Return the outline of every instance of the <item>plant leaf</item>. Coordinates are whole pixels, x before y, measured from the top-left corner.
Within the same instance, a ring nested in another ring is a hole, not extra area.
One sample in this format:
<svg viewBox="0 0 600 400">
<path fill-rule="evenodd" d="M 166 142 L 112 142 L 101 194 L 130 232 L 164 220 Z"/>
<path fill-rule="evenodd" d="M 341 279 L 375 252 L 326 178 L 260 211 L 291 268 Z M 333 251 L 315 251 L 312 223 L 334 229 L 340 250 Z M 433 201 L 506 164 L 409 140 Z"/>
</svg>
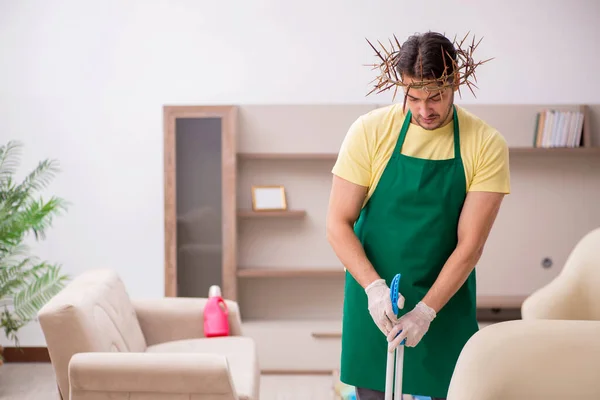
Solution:
<svg viewBox="0 0 600 400">
<path fill-rule="evenodd" d="M 60 266 L 41 261 L 33 255 L 29 254 L 29 249 L 24 242 L 28 234 L 33 234 L 36 239 L 44 239 L 47 230 L 51 227 L 54 217 L 61 214 L 68 206 L 63 199 L 56 197 L 45 200 L 36 193 L 47 187 L 52 179 L 58 171 L 58 163 L 53 160 L 43 160 L 19 183 L 15 182 L 14 175 L 19 164 L 21 144 L 15 141 L 11 141 L 0 147 L 0 301 L 5 306 L 0 316 L 0 325 L 7 337 L 18 345 L 17 331 L 31 321 L 45 304 L 65 286 L 68 276 L 62 274 Z"/>
</svg>

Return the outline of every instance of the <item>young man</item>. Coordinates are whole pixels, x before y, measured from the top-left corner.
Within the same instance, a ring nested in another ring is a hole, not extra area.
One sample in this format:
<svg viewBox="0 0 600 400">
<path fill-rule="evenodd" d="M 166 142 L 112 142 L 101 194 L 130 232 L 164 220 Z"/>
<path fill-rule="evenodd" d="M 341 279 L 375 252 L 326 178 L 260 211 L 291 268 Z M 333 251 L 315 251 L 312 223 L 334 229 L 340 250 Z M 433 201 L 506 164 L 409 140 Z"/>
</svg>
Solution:
<svg viewBox="0 0 600 400">
<path fill-rule="evenodd" d="M 400 86 L 405 96 L 405 104 L 393 104 L 362 115 L 352 124 L 343 142 L 334 169 L 327 223 L 328 240 L 346 269 L 342 336 L 341 381 L 356 387 L 358 400 L 384 399 L 387 354 L 406 338 L 403 374 L 403 393 L 445 399 L 457 358 L 467 340 L 477 331 L 475 266 L 479 260 L 504 196 L 510 192 L 508 145 L 500 133 L 470 112 L 454 104 L 454 94 L 472 75 L 475 65 L 469 55 L 441 34 L 430 32 L 408 38 L 398 52 L 381 52 L 389 57 L 384 64 L 394 66 L 386 72 L 385 83 Z M 389 284 L 400 273 L 400 316 L 392 312 Z M 457 53 L 469 61 L 460 66 Z"/>
</svg>

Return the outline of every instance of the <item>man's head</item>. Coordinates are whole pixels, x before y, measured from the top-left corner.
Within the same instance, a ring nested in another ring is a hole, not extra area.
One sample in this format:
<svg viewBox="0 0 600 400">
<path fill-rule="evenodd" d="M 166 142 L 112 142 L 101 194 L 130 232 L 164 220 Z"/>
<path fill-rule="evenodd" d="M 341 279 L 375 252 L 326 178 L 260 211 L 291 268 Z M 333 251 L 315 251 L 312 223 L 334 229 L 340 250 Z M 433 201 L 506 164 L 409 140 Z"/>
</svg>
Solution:
<svg viewBox="0 0 600 400">
<path fill-rule="evenodd" d="M 412 113 L 413 121 L 425 129 L 436 129 L 450 122 L 452 118 L 452 109 L 454 98 L 454 91 L 459 87 L 447 85 L 453 83 L 457 57 L 455 48 L 452 42 L 442 34 L 431 32 L 410 36 L 402 46 L 398 56 L 395 68 L 403 83 L 406 97 L 406 104 Z"/>
<path fill-rule="evenodd" d="M 453 113 L 454 92 L 458 90 L 458 94 L 461 95 L 460 86 L 465 84 L 474 96 L 473 88 L 477 86 L 470 79 L 475 79 L 475 68 L 493 59 L 475 62 L 472 56 L 481 41 L 475 43 L 474 37 L 471 45 L 464 47 L 467 35 L 461 40 L 452 42 L 442 34 L 431 32 L 410 36 L 402 46 L 395 36 L 389 49 L 379 42 L 383 50 L 379 50 L 367 39 L 380 62 L 367 65 L 379 71 L 374 87 L 367 95 L 375 92 L 380 93 L 390 89 L 394 90 L 393 99 L 401 86 L 405 93 L 405 102 L 410 108 L 414 121 L 426 129 L 436 129 L 451 121 Z"/>
</svg>

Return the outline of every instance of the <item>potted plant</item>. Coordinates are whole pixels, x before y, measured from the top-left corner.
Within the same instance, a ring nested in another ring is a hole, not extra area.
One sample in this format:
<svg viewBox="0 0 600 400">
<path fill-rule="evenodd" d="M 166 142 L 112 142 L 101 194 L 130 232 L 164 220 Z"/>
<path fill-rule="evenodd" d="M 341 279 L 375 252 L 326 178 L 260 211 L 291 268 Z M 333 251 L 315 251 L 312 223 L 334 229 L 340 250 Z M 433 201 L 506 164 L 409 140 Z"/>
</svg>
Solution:
<svg viewBox="0 0 600 400">
<path fill-rule="evenodd" d="M 39 192 L 47 186 L 58 170 L 58 163 L 54 160 L 43 160 L 18 183 L 14 176 L 20 163 L 21 142 L 11 141 L 0 147 L 0 326 L 7 338 L 19 346 L 17 334 L 20 329 L 35 318 L 40 308 L 53 296 L 63 288 L 68 277 L 62 273 L 59 265 L 42 261 L 30 254 L 25 242 L 31 236 L 36 240 L 44 239 L 46 231 L 52 224 L 53 217 L 66 210 L 66 202 L 62 199 L 54 196 L 44 201 Z"/>
</svg>

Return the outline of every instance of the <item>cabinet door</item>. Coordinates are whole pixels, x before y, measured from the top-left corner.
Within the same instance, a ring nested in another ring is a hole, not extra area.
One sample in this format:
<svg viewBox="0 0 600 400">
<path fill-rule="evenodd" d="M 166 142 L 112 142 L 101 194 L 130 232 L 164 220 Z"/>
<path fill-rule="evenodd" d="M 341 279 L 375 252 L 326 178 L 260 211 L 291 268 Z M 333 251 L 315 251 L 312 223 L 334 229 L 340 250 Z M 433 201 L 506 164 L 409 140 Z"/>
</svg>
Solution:
<svg viewBox="0 0 600 400">
<path fill-rule="evenodd" d="M 210 285 L 221 286 L 224 297 L 236 300 L 236 281 L 235 277 L 236 261 L 236 223 L 235 186 L 236 152 L 234 143 L 235 137 L 235 109 L 231 107 L 165 107 L 165 295 L 184 297 L 207 297 Z"/>
</svg>

